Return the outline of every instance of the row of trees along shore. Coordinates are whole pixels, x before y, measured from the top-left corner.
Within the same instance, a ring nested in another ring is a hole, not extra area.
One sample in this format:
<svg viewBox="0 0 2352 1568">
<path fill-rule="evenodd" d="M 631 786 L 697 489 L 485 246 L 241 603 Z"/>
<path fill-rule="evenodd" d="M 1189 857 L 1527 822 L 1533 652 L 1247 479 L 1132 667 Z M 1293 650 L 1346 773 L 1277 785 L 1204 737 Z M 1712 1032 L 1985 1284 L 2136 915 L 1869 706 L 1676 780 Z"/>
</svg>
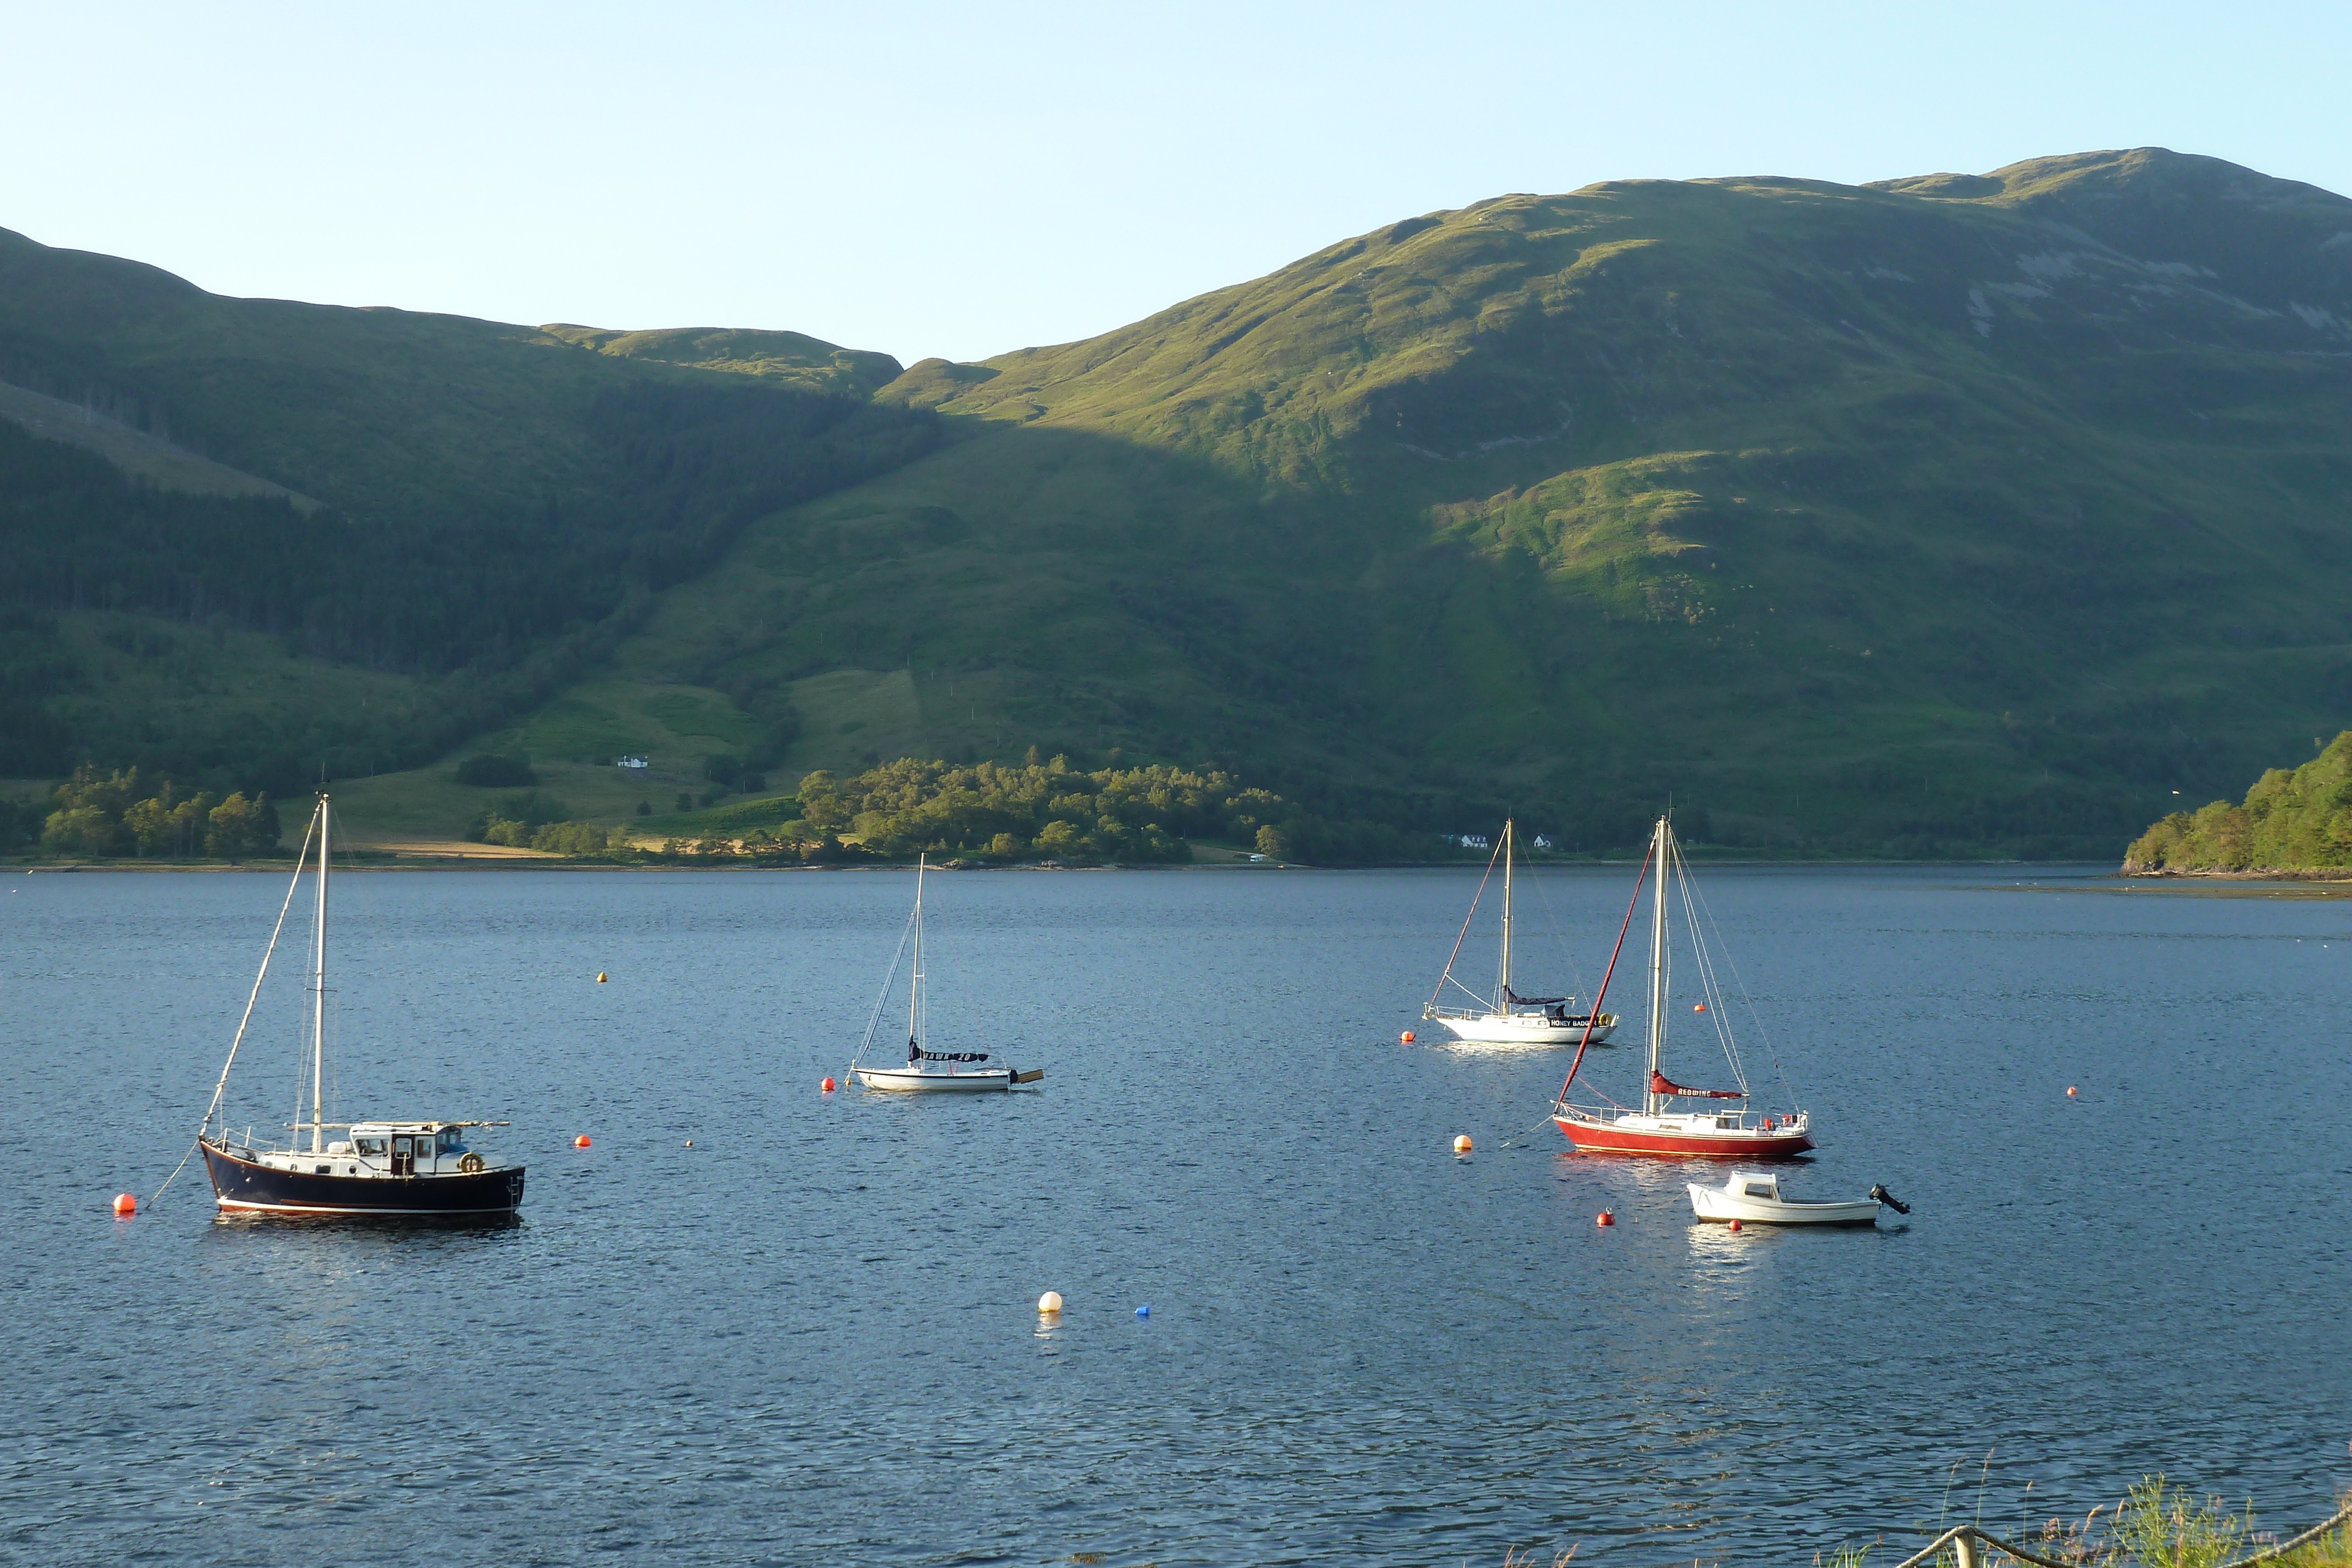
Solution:
<svg viewBox="0 0 2352 1568">
<path fill-rule="evenodd" d="M 1271 858 L 1338 864 L 1430 858 L 1428 838 L 1380 823 L 1324 819 L 1222 771 L 1159 765 L 1081 770 L 1060 756 L 1040 762 L 960 765 L 903 758 L 842 780 L 828 770 L 805 775 L 795 796 L 744 803 L 727 814 L 764 815 L 767 820 L 651 846 L 635 829 L 571 821 L 562 802 L 535 790 L 509 798 L 481 813 L 466 836 L 476 841 L 621 862 L 724 858 L 811 863 L 908 859 L 919 852 L 940 858 L 997 862 L 1045 859 L 1085 863 L 1179 863 L 1191 861 L 1195 838 L 1249 845 Z M 278 814 L 267 795 L 180 796 L 167 779 L 145 794 L 138 769 L 107 774 L 86 765 L 53 792 L 51 812 L 1 802 L 0 843 L 77 857 L 230 858 L 270 852 L 281 845 Z"/>
<path fill-rule="evenodd" d="M 138 768 L 104 773 L 87 763 L 52 791 L 47 813 L 37 805 L 0 802 L 0 847 L 17 848 L 37 845 L 44 852 L 72 857 L 237 858 L 275 852 L 283 836 L 276 810 L 266 793 L 248 796 L 240 790 L 224 797 L 206 790 L 183 797 L 168 777 L 143 783 Z"/>
<path fill-rule="evenodd" d="M 1192 839 L 1246 843 L 1270 857 L 1331 862 L 1427 856 L 1424 840 L 1381 824 L 1323 820 L 1221 771 L 1163 766 L 1080 770 L 1060 756 L 1044 763 L 959 765 L 905 758 L 844 779 L 822 769 L 803 777 L 794 796 L 777 800 L 772 820 L 650 847 L 633 830 L 563 821 L 560 804 L 539 795 L 515 797 L 483 813 L 468 836 L 481 841 L 616 861 L 735 858 L 771 863 L 903 860 L 923 852 L 946 859 L 1001 862 L 1043 859 L 1095 863 L 1181 863 L 1192 859 Z"/>
<path fill-rule="evenodd" d="M 2128 848 L 2123 869 L 2126 873 L 2315 870 L 2352 866 L 2352 731 L 2346 731 L 2310 762 L 2294 770 L 2270 769 L 2252 787 L 2242 805 L 2218 800 L 2193 812 L 2176 812 L 2159 821 Z"/>
</svg>

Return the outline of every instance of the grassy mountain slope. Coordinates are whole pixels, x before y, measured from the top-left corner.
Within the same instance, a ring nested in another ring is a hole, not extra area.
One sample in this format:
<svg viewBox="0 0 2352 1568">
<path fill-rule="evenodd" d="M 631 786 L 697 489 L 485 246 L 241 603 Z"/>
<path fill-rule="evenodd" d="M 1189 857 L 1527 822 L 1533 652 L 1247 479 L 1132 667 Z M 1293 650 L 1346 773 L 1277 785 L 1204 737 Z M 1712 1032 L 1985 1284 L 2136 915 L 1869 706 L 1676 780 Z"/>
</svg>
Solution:
<svg viewBox="0 0 2352 1568">
<path fill-rule="evenodd" d="M 614 331 L 558 323 L 538 329 L 545 336 L 608 355 L 770 378 L 814 391 L 866 396 L 895 379 L 902 371 L 895 358 L 877 352 L 844 349 L 804 335 L 787 331 L 707 329 Z"/>
<path fill-rule="evenodd" d="M 1880 852 L 2110 850 L 2178 787 L 2209 788 L 2352 705 L 2351 538 L 2342 512 L 2352 444 L 2352 202 L 2213 162 L 2144 149 L 1860 190 L 1795 180 L 1612 183 L 1563 197 L 1513 196 L 1397 224 L 1098 339 L 965 366 L 919 363 L 883 394 L 972 418 L 989 434 L 805 513 L 797 558 L 770 557 L 800 613 L 785 642 L 842 650 L 863 624 L 861 581 L 922 597 L 898 655 L 1106 711 L 1065 731 L 1134 743 L 1171 734 L 1549 810 L 1570 832 L 1608 839 L 1666 794 L 1707 807 L 1719 837 Z M 877 519 L 953 510 L 970 531 L 855 567 L 817 548 L 856 507 Z M 1034 612 L 1063 571 L 1104 623 L 1082 652 Z M 1286 690 L 1249 691 L 1238 669 L 1280 670 Z"/>
</svg>

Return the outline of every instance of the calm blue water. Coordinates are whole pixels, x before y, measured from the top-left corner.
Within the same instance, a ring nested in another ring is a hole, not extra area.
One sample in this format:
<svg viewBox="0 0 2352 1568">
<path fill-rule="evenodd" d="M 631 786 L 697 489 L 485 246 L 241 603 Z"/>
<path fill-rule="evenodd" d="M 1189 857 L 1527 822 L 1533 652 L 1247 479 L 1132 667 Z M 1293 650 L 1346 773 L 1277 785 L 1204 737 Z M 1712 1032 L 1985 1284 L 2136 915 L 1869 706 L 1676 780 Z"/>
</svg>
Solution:
<svg viewBox="0 0 2352 1568">
<path fill-rule="evenodd" d="M 346 1114 L 511 1117 L 497 1145 L 531 1166 L 524 1220 L 481 1232 L 215 1222 L 199 1165 L 152 1210 L 118 1223 L 110 1196 L 156 1188 L 202 1112 L 284 885 L 274 874 L 0 877 L 0 1178 L 11 1198 L 0 1285 L 0 1557 L 39 1563 L 293 1562 L 342 1555 L 504 1563 L 976 1563 L 1493 1564 L 1513 1545 L 1608 1563 L 1779 1562 L 1981 1511 L 1988 1523 L 2084 1512 L 2156 1469 L 2289 1523 L 2319 1517 L 2352 1466 L 2347 1232 L 2352 904 L 2108 893 L 2080 872 L 1717 870 L 1701 883 L 1824 1145 L 1791 1192 L 1849 1197 L 1881 1180 L 1916 1208 L 1900 1229 L 1737 1236 L 1691 1223 L 1678 1168 L 1575 1157 L 1538 1119 L 1562 1060 L 1402 1046 L 1461 920 L 1473 878 L 1457 873 L 957 873 L 934 883 L 937 1046 L 994 1049 L 1049 1072 L 1039 1092 L 952 1103 L 818 1094 L 861 1030 L 903 920 L 911 878 L 892 873 L 352 874 L 336 884 L 337 1082 Z M 1528 943 L 1525 978 L 1598 973 L 1631 877 L 1606 867 L 1530 877 Z M 286 1121 L 292 1098 L 299 946 L 266 998 L 233 1090 L 237 1124 Z M 1595 1054 L 1601 1087 L 1633 1090 L 1633 1050 Z M 1069 1301 L 1052 1329 L 1032 1309 L 1048 1287 Z M 1670 1064 L 1713 1082 L 1705 1050 Z"/>
</svg>

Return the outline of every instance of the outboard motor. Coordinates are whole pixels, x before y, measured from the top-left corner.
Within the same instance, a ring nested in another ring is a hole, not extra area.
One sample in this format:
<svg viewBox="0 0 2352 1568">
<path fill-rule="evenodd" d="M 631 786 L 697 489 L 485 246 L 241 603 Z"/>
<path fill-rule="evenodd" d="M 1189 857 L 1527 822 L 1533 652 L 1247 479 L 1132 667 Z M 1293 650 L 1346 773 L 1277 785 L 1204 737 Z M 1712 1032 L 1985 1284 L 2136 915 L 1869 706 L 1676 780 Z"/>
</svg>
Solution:
<svg viewBox="0 0 2352 1568">
<path fill-rule="evenodd" d="M 1896 1198 L 1882 1186 L 1874 1185 L 1869 1189 L 1868 1197 L 1903 1215 L 1908 1215 L 1911 1211 L 1909 1207 Z"/>
</svg>

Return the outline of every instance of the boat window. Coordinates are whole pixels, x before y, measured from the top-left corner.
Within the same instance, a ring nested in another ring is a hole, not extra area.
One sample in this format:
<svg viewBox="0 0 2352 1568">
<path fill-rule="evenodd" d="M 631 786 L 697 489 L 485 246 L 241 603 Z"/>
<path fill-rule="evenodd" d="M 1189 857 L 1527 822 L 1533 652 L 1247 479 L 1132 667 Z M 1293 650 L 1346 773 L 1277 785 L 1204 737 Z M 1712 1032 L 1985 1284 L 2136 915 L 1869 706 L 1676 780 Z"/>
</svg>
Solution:
<svg viewBox="0 0 2352 1568">
<path fill-rule="evenodd" d="M 380 1138 L 364 1138 L 357 1141 L 358 1152 L 364 1155 L 380 1155 L 384 1153 L 384 1141 Z"/>
<path fill-rule="evenodd" d="M 1763 1197 L 1769 1198 L 1774 1196 L 1770 1185 L 1750 1184 L 1745 1187 L 1745 1196 L 1752 1197 Z"/>
</svg>

